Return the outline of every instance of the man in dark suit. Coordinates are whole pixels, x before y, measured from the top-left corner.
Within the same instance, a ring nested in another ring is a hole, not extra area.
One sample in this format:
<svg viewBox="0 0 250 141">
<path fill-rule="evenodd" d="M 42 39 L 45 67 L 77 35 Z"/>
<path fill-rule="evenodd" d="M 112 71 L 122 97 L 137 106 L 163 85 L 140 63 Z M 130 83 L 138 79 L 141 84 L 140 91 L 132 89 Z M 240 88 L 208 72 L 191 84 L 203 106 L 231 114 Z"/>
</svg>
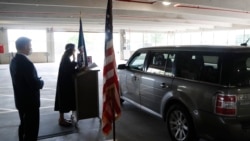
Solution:
<svg viewBox="0 0 250 141">
<path fill-rule="evenodd" d="M 39 127 L 40 113 L 39 109 L 40 105 L 40 89 L 42 89 L 44 84 L 43 80 L 42 79 L 38 77 L 36 69 L 34 65 L 26 56 L 30 55 L 32 50 L 31 45 L 31 40 L 25 37 L 21 37 L 16 40 L 16 46 L 17 52 L 13 59 L 11 61 L 10 66 L 10 70 L 12 81 L 14 93 L 15 103 L 17 109 L 19 113 L 20 120 L 19 131 L 19 141 L 36 141 L 38 136 Z"/>
</svg>

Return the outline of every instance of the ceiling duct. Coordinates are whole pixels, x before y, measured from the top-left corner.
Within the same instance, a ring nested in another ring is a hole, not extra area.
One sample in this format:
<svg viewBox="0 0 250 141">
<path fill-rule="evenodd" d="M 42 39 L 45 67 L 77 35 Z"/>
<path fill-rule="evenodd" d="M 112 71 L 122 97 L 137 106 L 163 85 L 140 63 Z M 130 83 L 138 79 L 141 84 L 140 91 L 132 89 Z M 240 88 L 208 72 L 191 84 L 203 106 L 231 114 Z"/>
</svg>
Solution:
<svg viewBox="0 0 250 141">
<path fill-rule="evenodd" d="M 206 10 L 220 11 L 227 12 L 241 13 L 246 14 L 250 14 L 250 12 L 248 11 L 239 10 L 231 9 L 219 8 L 213 7 L 203 6 L 195 5 L 181 4 L 177 4 L 175 5 L 174 6 L 174 7 L 181 8 L 189 8 L 193 9 Z"/>
<path fill-rule="evenodd" d="M 115 0 L 118 1 L 129 2 L 142 3 L 149 4 L 153 4 L 158 1 L 154 0 Z"/>
</svg>

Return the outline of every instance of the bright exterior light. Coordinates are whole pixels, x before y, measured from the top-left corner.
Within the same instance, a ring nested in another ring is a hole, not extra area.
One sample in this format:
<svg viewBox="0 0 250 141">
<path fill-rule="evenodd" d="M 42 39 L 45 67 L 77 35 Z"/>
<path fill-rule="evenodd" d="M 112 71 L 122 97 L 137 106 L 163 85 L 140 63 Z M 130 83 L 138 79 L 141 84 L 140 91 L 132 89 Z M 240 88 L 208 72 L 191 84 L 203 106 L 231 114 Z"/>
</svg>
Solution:
<svg viewBox="0 0 250 141">
<path fill-rule="evenodd" d="M 166 6 L 170 5 L 171 3 L 172 2 L 164 1 L 161 3 Z"/>
</svg>

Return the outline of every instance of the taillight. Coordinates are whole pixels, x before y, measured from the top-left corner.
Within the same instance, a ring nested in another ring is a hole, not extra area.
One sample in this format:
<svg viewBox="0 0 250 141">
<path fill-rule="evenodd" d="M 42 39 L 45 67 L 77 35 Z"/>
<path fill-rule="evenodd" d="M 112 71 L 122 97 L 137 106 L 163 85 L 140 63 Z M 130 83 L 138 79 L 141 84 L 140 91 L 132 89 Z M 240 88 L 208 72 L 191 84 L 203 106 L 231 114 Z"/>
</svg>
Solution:
<svg viewBox="0 0 250 141">
<path fill-rule="evenodd" d="M 215 107 L 215 113 L 219 115 L 230 116 L 235 116 L 236 114 L 236 104 L 237 100 L 236 95 L 227 95 L 219 94 L 216 96 Z"/>
</svg>

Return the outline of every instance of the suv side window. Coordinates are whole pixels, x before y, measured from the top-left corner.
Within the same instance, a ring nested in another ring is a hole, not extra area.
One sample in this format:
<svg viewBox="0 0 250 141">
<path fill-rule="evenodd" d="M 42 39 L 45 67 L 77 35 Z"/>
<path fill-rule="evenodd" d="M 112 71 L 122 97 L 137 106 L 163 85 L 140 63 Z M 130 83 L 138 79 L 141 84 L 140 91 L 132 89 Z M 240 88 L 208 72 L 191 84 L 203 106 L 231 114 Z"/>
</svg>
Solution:
<svg viewBox="0 0 250 141">
<path fill-rule="evenodd" d="M 219 69 L 218 65 L 219 61 L 219 56 L 213 55 L 207 56 L 209 55 L 204 55 L 203 57 L 204 63 L 204 65 L 201 71 L 201 80 L 206 82 L 217 83 L 218 83 L 219 73 Z"/>
<path fill-rule="evenodd" d="M 178 54 L 177 68 L 176 66 L 177 71 L 176 72 L 176 76 L 178 77 L 195 80 L 208 82 L 213 83 L 218 83 L 219 73 L 219 56 L 215 54 L 207 53 L 201 53 L 181 52 Z"/>
<path fill-rule="evenodd" d="M 142 53 L 138 53 L 135 55 L 134 56 L 130 62 L 129 61 L 128 67 L 132 69 L 141 70 L 142 72 L 144 64 L 146 56 L 146 53 L 144 52 Z"/>
<path fill-rule="evenodd" d="M 148 73 L 152 73 L 162 75 L 172 76 L 174 75 L 173 70 L 173 64 L 175 57 L 175 55 L 173 54 L 168 53 L 164 52 L 151 52 L 151 56 L 149 58 L 149 62 L 148 69 L 146 70 Z"/>
<path fill-rule="evenodd" d="M 203 64 L 203 60 L 201 55 L 197 54 L 195 54 L 188 52 L 179 52 L 177 61 L 178 59 L 176 66 L 177 69 L 176 76 L 179 77 L 195 80 L 199 80 L 200 79 L 200 75 Z"/>
</svg>

